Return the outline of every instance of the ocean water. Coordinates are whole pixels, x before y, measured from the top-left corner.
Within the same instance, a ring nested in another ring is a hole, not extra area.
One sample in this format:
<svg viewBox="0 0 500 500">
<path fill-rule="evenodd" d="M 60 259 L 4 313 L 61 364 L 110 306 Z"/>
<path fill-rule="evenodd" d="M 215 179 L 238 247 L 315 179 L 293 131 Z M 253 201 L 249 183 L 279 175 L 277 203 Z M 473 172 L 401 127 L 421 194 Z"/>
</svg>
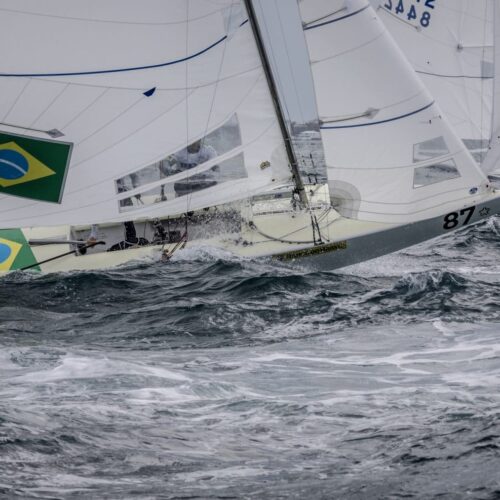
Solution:
<svg viewBox="0 0 500 500">
<path fill-rule="evenodd" d="M 441 498 L 500 499 L 500 219 L 493 219 L 457 234 L 345 270 L 319 273 L 269 260 L 242 260 L 205 248 L 179 252 L 171 263 L 139 263 L 114 271 L 41 275 L 11 274 L 0 280 L 0 497 L 58 499 L 199 498 L 346 499 Z"/>
</svg>

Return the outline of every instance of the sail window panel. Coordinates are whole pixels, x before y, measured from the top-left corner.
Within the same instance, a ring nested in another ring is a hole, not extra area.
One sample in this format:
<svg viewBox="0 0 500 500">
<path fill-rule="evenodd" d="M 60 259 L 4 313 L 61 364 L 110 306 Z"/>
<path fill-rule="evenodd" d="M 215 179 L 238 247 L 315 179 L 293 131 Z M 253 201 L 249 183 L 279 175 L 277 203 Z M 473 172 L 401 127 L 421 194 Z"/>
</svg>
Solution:
<svg viewBox="0 0 500 500">
<path fill-rule="evenodd" d="M 478 164 L 482 164 L 486 157 L 489 151 L 489 141 L 485 139 L 462 139 L 465 145 L 475 160 Z"/>
<path fill-rule="evenodd" d="M 446 155 L 450 153 L 443 136 L 435 138 L 413 145 L 413 162 L 415 163 Z"/>
<path fill-rule="evenodd" d="M 144 208 L 144 206 L 170 201 L 176 198 L 191 196 L 195 196 L 198 192 L 213 188 L 227 182 L 247 178 L 247 173 L 245 167 L 243 153 L 220 163 L 203 172 L 185 176 L 172 182 L 168 182 L 143 193 L 123 199 L 119 201 L 119 208 L 120 212 L 133 210 L 139 208 Z"/>
<path fill-rule="evenodd" d="M 233 115 L 225 124 L 200 139 L 152 164 L 120 178 L 115 181 L 116 193 L 126 190 L 134 189 L 202 165 L 207 162 L 216 158 L 241 145 L 241 138 L 237 116 Z"/>
<path fill-rule="evenodd" d="M 460 173 L 458 170 L 454 161 L 450 159 L 450 160 L 432 165 L 415 168 L 414 172 L 413 187 L 418 188 L 458 178 L 460 177 Z"/>
</svg>

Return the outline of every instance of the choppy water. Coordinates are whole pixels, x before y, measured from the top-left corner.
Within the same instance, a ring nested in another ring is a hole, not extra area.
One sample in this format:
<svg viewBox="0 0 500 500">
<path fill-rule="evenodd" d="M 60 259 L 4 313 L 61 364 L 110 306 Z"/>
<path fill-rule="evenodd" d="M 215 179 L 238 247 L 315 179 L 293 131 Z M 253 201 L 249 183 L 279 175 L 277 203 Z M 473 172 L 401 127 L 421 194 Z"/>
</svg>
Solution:
<svg viewBox="0 0 500 500">
<path fill-rule="evenodd" d="M 295 498 L 299 499 L 448 498 L 500 499 L 500 219 L 492 220 L 445 239 L 339 272 L 313 273 L 274 262 L 238 260 L 203 249 L 178 254 L 170 264 L 139 265 L 103 273 L 76 273 L 40 276 L 12 274 L 0 280 L 0 498 Z"/>
</svg>

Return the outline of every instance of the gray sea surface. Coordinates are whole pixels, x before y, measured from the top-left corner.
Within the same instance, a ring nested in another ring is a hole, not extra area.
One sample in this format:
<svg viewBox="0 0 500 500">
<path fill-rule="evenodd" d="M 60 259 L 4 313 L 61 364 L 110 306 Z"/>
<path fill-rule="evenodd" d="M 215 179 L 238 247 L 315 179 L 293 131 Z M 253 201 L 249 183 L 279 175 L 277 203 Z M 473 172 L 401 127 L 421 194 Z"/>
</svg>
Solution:
<svg viewBox="0 0 500 500">
<path fill-rule="evenodd" d="M 206 248 L 178 252 L 171 263 L 139 263 L 111 271 L 43 275 L 11 273 L 0 280 L 0 497 L 58 499 L 188 499 L 193 498 L 346 499 L 441 498 L 500 499 L 500 219 L 493 219 L 464 231 L 384 258 L 336 272 L 317 272 L 268 260 L 243 260 Z"/>
</svg>

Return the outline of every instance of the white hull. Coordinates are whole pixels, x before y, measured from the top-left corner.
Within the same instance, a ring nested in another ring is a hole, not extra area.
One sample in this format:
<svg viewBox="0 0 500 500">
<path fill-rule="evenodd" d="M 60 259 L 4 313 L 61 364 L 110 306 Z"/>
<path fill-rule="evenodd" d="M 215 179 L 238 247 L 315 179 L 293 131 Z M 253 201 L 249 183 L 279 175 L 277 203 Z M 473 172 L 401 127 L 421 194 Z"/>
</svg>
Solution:
<svg viewBox="0 0 500 500">
<path fill-rule="evenodd" d="M 327 204 L 328 193 L 327 188 L 318 186 L 311 200 L 320 231 L 322 242 L 317 242 L 318 234 L 313 232 L 310 212 L 293 210 L 289 199 L 269 199 L 254 202 L 230 217 L 226 214 L 226 221 L 217 225 L 208 218 L 188 223 L 188 241 L 184 244 L 173 243 L 142 246 L 116 251 L 105 251 L 118 239 L 123 238 L 123 225 L 99 227 L 99 239 L 106 240 L 106 245 L 89 249 L 85 255 L 70 254 L 62 257 L 57 257 L 77 248 L 70 244 L 34 245 L 29 249 L 32 257 L 14 260 L 9 267 L 0 270 L 14 270 L 38 263 L 33 269 L 45 272 L 104 269 L 122 265 L 137 260 L 161 260 L 164 254 L 200 246 L 211 246 L 247 258 L 273 257 L 282 260 L 293 261 L 321 270 L 333 269 L 350 265 L 395 251 L 483 220 L 500 211 L 500 193 L 495 191 L 458 206 L 443 207 L 443 214 L 409 224 L 392 224 L 352 220 L 341 216 Z M 18 231 L 26 241 L 52 238 L 59 240 L 79 238 L 88 233 L 88 228 L 74 228 L 64 226 L 45 228 L 25 228 Z M 152 230 L 150 223 L 136 222 L 138 236 Z M 217 235 L 203 235 L 203 229 L 210 227 Z M 7 236 L 0 231 L 0 238 Z"/>
</svg>

